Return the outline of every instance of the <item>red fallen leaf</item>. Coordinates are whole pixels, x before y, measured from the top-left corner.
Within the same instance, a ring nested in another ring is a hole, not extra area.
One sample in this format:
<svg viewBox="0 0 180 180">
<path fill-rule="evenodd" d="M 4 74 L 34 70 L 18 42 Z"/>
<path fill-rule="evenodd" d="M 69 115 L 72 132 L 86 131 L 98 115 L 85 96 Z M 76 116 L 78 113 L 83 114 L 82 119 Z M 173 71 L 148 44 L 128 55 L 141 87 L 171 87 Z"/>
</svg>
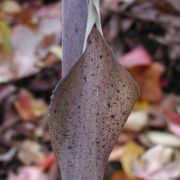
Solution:
<svg viewBox="0 0 180 180">
<path fill-rule="evenodd" d="M 175 123 L 179 125 L 180 125 L 180 116 L 176 113 L 172 111 L 166 111 L 165 113 L 167 117 L 169 117 L 170 120 Z"/>
<path fill-rule="evenodd" d="M 146 50 L 142 47 L 138 47 L 136 48 L 130 52 L 124 55 L 119 61 L 120 64 L 127 68 L 131 68 L 137 66 L 148 66 L 152 64 L 152 59 Z"/>
<path fill-rule="evenodd" d="M 15 101 L 14 105 L 16 110 L 19 114 L 22 119 L 26 121 L 35 121 L 40 117 L 46 114 L 47 110 L 47 106 L 44 101 L 35 99 L 31 93 L 26 90 L 22 89 L 20 92 L 19 98 Z"/>
<path fill-rule="evenodd" d="M 21 117 L 21 118 L 25 120 L 34 119 L 31 108 L 31 95 L 28 91 L 24 90 L 21 90 L 19 99 L 17 101 L 16 100 L 14 104 L 17 111 Z"/>
<path fill-rule="evenodd" d="M 162 91 L 160 78 L 165 69 L 164 66 L 158 63 L 153 63 L 152 59 L 146 50 L 142 47 L 137 47 L 137 48 L 128 53 L 122 57 L 119 61 L 120 64 L 127 68 L 132 75 L 133 75 L 135 80 L 138 84 L 140 88 L 141 94 L 141 99 L 149 102 L 156 103 L 162 100 L 163 95 Z"/>
<path fill-rule="evenodd" d="M 43 171 L 51 167 L 51 166 L 54 162 L 55 161 L 55 157 L 54 154 L 49 154 L 45 160 L 46 161 L 44 161 L 37 167 L 42 171 Z"/>
</svg>

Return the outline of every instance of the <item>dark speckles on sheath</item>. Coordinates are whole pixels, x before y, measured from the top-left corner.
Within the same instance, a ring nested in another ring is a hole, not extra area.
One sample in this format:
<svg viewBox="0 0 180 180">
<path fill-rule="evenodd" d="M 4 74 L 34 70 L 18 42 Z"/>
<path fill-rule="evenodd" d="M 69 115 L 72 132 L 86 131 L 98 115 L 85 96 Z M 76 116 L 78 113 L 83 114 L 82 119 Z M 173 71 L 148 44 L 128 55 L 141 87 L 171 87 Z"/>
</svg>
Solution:
<svg viewBox="0 0 180 180">
<path fill-rule="evenodd" d="M 112 119 L 116 116 L 112 114 L 111 117 Z"/>
<path fill-rule="evenodd" d="M 72 69 L 56 90 L 51 102 L 50 113 L 51 116 L 49 121 L 51 134 L 54 138 L 53 147 L 57 156 L 60 160 L 61 167 L 65 176 L 69 179 L 78 180 L 83 179 L 92 180 L 90 179 L 102 180 L 103 176 L 101 164 L 106 164 L 106 161 L 116 141 L 120 131 L 128 116 L 137 97 L 134 86 L 129 78 L 129 74 L 124 71 L 118 69 L 114 59 L 112 58 L 111 53 L 103 38 L 96 29 L 90 35 L 87 47 L 85 52 Z M 81 160 L 84 156 L 85 160 Z M 93 174 L 97 174 L 96 178 Z"/>
</svg>

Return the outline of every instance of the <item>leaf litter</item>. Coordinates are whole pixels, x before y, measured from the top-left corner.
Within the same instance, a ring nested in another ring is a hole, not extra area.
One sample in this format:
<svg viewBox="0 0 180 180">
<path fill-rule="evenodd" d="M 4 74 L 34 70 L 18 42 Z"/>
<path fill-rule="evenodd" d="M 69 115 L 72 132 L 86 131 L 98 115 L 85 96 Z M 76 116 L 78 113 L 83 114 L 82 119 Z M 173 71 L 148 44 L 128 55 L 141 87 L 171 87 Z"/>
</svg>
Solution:
<svg viewBox="0 0 180 180">
<path fill-rule="evenodd" d="M 164 0 L 160 1 L 134 0 L 129 1 L 123 0 L 104 0 L 101 5 L 101 10 L 103 29 L 106 38 L 111 46 L 117 60 L 131 73 L 141 89 L 141 97 L 135 105 L 126 125 L 110 155 L 104 179 L 110 180 L 129 179 L 144 179 L 171 180 L 180 178 L 179 170 L 180 158 L 179 143 L 180 139 L 180 97 L 179 99 L 180 90 L 179 77 L 180 73 L 179 48 L 180 9 L 178 0 Z M 61 52 L 61 2 L 43 1 L 38 0 L 32 1 L 23 1 L 8 0 L 0 2 L 0 113 L 1 117 L 0 122 L 0 179 L 18 180 L 31 179 L 35 180 L 60 179 L 60 173 L 57 169 L 56 160 L 51 148 L 49 133 L 47 125 L 47 108 L 51 92 L 57 82 L 61 77 L 61 61 L 62 57 Z"/>
</svg>

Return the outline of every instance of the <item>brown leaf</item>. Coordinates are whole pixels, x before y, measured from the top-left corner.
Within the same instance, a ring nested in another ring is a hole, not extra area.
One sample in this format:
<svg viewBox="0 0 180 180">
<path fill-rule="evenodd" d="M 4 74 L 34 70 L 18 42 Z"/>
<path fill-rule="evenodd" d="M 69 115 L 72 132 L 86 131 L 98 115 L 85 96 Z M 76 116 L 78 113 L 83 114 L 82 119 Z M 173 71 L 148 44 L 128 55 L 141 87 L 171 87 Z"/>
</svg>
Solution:
<svg viewBox="0 0 180 180">
<path fill-rule="evenodd" d="M 116 171 L 110 178 L 110 180 L 129 180 L 126 176 L 123 171 Z"/>
<path fill-rule="evenodd" d="M 26 121 L 35 121 L 42 116 L 46 114 L 47 110 L 47 106 L 43 100 L 39 100 L 35 99 L 31 93 L 24 89 L 23 88 L 20 92 L 19 99 L 14 102 L 15 107 L 21 118 Z"/>
<path fill-rule="evenodd" d="M 137 67 L 139 66 L 129 69 L 129 70 L 133 75 L 136 81 L 140 87 L 141 93 L 141 99 L 152 103 L 157 103 L 161 101 L 163 97 L 163 94 L 160 81 L 161 74 L 165 71 L 164 66 L 158 63 L 154 63 L 148 67 L 145 68 L 141 67 Z"/>
</svg>

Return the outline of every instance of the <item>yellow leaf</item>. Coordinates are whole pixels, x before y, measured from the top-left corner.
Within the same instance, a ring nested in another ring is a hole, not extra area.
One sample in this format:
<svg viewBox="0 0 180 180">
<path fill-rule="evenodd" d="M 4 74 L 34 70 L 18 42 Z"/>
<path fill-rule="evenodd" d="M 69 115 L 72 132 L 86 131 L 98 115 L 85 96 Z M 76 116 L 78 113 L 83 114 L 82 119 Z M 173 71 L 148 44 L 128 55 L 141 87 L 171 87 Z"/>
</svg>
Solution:
<svg viewBox="0 0 180 180">
<path fill-rule="evenodd" d="M 33 113 L 37 118 L 42 116 L 46 114 L 47 112 L 47 107 L 46 103 L 42 100 L 39 100 L 33 99 L 31 102 L 32 109 Z"/>
<path fill-rule="evenodd" d="M 134 108 L 134 110 L 148 110 L 150 106 L 150 104 L 146 101 L 140 100 L 136 102 Z"/>
<path fill-rule="evenodd" d="M 133 177 L 133 167 L 136 166 L 141 166 L 141 164 L 138 158 L 143 154 L 145 150 L 144 149 L 143 147 L 133 142 L 128 142 L 130 143 L 127 143 L 124 149 L 124 151 L 121 157 L 121 160 L 122 166 L 125 172 L 128 177 Z"/>
<path fill-rule="evenodd" d="M 58 46 L 54 46 L 50 49 L 50 53 L 54 55 L 59 59 L 62 60 L 62 47 Z"/>
</svg>

